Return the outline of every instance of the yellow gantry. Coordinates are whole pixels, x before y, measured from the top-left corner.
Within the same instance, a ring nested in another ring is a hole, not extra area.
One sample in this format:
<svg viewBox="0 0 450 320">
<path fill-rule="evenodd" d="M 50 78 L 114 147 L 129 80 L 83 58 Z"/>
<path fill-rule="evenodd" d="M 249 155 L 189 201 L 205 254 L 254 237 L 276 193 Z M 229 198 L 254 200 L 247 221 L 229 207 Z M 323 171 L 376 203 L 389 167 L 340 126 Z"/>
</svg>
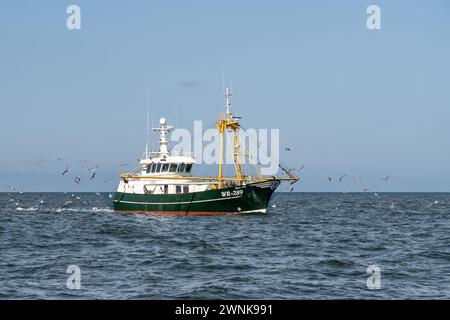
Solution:
<svg viewBox="0 0 450 320">
<path fill-rule="evenodd" d="M 220 137 L 220 145 L 219 166 L 219 170 L 217 179 L 219 188 L 223 187 L 222 186 L 223 179 L 223 151 L 224 137 L 229 129 L 232 131 L 234 136 L 233 141 L 234 141 L 233 154 L 233 159 L 235 168 L 236 176 L 236 181 L 242 181 L 243 177 L 242 165 L 240 160 L 241 156 L 240 146 L 239 131 L 240 126 L 237 120 L 233 118 L 229 115 L 222 113 L 221 119 L 216 122 L 216 127 L 219 133 Z"/>
</svg>

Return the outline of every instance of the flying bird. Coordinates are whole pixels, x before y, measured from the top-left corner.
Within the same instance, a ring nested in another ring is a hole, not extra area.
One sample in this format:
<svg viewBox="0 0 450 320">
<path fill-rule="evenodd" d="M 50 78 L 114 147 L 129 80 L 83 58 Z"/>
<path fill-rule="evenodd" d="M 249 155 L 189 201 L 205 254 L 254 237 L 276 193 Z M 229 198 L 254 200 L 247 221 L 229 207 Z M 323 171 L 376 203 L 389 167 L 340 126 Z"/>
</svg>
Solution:
<svg viewBox="0 0 450 320">
<path fill-rule="evenodd" d="M 387 176 L 385 177 L 380 179 L 386 181 L 389 179 L 389 176 Z"/>
<path fill-rule="evenodd" d="M 330 183 L 332 181 L 332 177 L 329 177 L 327 178 Z"/>
<path fill-rule="evenodd" d="M 299 169 L 302 173 L 305 165 L 301 165 Z"/>
<path fill-rule="evenodd" d="M 344 174 L 345 175 L 343 175 L 339 178 L 339 182 L 343 182 L 341 181 L 346 177 L 348 176 Z"/>
<path fill-rule="evenodd" d="M 81 178 L 78 176 L 77 175 L 74 179 L 75 182 L 79 185 L 81 181 Z"/>
<path fill-rule="evenodd" d="M 290 151 L 291 149 L 288 147 L 285 148 L 286 151 Z"/>
<path fill-rule="evenodd" d="M 93 180 L 95 177 L 96 173 L 96 169 L 100 167 L 99 166 L 95 166 L 95 167 L 88 168 L 88 171 L 92 171 L 93 172 L 90 178 L 90 180 Z"/>
<path fill-rule="evenodd" d="M 67 165 L 64 171 L 63 171 L 61 175 L 64 175 L 69 172 L 68 167 Z"/>
<path fill-rule="evenodd" d="M 111 178 L 107 178 L 109 179 L 104 180 L 104 183 L 106 183 L 111 180 Z"/>
</svg>

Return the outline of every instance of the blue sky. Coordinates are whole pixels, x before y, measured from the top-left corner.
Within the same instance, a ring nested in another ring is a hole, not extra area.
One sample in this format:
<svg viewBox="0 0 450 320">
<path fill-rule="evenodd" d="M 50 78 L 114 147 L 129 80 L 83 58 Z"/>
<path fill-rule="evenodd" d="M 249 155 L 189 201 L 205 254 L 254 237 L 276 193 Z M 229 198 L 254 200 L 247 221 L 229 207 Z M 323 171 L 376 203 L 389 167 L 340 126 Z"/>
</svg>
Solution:
<svg viewBox="0 0 450 320">
<path fill-rule="evenodd" d="M 234 110 L 243 116 L 243 126 L 257 128 L 280 128 L 281 145 L 291 147 L 291 152 L 281 152 L 282 161 L 294 167 L 304 164 L 305 169 L 295 191 L 361 191 L 364 187 L 376 191 L 450 191 L 450 2 L 444 1 L 87 1 L 0 1 L 0 102 L 1 114 L 0 137 L 0 189 L 9 184 L 30 191 L 112 191 L 116 186 L 119 163 L 135 163 L 145 144 L 146 116 L 146 91 L 150 88 L 150 109 L 155 122 L 163 115 L 180 127 L 192 129 L 194 120 L 203 120 L 205 124 L 213 123 L 225 104 L 221 95 L 223 68 L 227 79 L 233 83 Z M 81 30 L 68 31 L 66 27 L 66 7 L 74 3 L 81 7 Z M 382 30 L 369 31 L 366 26 L 366 8 L 371 4 L 380 5 Z M 86 181 L 89 174 L 77 162 L 82 159 L 101 166 L 94 181 Z M 328 182 L 327 176 L 337 178 L 343 174 L 365 177 L 361 181 Z M 86 182 L 77 188 L 70 177 L 79 173 Z M 60 157 L 65 160 L 38 165 L 40 158 Z M 72 174 L 66 178 L 59 175 L 68 163 Z M 182 82 L 194 82 L 199 84 L 192 87 L 181 86 Z M 388 175 L 390 179 L 385 183 L 379 179 Z"/>
</svg>

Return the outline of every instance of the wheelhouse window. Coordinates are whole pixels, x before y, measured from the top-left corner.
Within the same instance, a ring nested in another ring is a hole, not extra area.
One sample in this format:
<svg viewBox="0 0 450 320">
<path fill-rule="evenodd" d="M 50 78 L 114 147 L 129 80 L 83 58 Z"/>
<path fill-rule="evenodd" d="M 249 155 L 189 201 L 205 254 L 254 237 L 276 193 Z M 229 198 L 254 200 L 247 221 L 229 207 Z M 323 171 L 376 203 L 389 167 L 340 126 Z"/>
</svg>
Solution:
<svg viewBox="0 0 450 320">
<path fill-rule="evenodd" d="M 155 173 L 157 166 L 157 164 L 153 164 L 151 169 L 151 173 Z"/>
<path fill-rule="evenodd" d="M 146 173 L 150 173 L 150 172 L 153 167 L 153 165 L 151 164 L 149 165 L 147 165 L 146 168 Z"/>
<path fill-rule="evenodd" d="M 164 185 L 164 194 L 168 194 L 168 185 Z"/>
<path fill-rule="evenodd" d="M 184 172 L 186 167 L 187 166 L 183 163 L 180 163 L 178 166 L 178 172 Z"/>
<path fill-rule="evenodd" d="M 191 172 L 192 166 L 192 164 L 187 164 L 186 167 L 186 171 L 187 173 Z"/>
<path fill-rule="evenodd" d="M 182 189 L 180 185 L 176 185 L 176 194 L 180 194 Z"/>
<path fill-rule="evenodd" d="M 185 185 L 184 187 L 183 185 L 183 193 L 189 193 L 189 186 Z"/>
<path fill-rule="evenodd" d="M 161 172 L 168 172 L 169 166 L 169 164 L 164 164 L 163 163 Z"/>
<path fill-rule="evenodd" d="M 159 173 L 161 170 L 161 165 L 162 164 L 158 163 L 156 169 L 156 171 L 154 172 Z"/>
<path fill-rule="evenodd" d="M 170 168 L 169 171 L 172 172 L 176 172 L 177 168 L 177 164 L 170 164 Z"/>
</svg>

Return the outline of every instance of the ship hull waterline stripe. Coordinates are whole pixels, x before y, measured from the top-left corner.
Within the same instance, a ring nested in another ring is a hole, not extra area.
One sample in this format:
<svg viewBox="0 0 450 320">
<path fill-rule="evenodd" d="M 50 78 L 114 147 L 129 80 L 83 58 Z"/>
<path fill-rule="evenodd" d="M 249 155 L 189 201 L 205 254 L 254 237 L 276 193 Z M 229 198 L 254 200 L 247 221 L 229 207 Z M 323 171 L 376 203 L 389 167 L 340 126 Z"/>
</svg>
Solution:
<svg viewBox="0 0 450 320">
<path fill-rule="evenodd" d="M 148 202 L 128 201 L 119 201 L 119 199 L 116 203 L 136 204 L 147 205 L 169 205 L 182 204 L 199 203 L 215 201 L 218 201 L 232 199 L 240 198 L 243 196 L 233 196 L 235 197 L 218 198 L 214 199 L 200 200 L 193 201 L 175 202 Z"/>
<path fill-rule="evenodd" d="M 257 210 L 237 211 L 224 212 L 218 211 L 207 212 L 199 211 L 187 211 L 189 212 L 181 211 L 157 211 L 151 210 L 147 211 L 139 210 L 114 210 L 119 213 L 140 214 L 145 214 L 168 215 L 235 215 L 239 214 L 260 213 L 267 213 L 267 209 L 255 209 Z"/>
</svg>

